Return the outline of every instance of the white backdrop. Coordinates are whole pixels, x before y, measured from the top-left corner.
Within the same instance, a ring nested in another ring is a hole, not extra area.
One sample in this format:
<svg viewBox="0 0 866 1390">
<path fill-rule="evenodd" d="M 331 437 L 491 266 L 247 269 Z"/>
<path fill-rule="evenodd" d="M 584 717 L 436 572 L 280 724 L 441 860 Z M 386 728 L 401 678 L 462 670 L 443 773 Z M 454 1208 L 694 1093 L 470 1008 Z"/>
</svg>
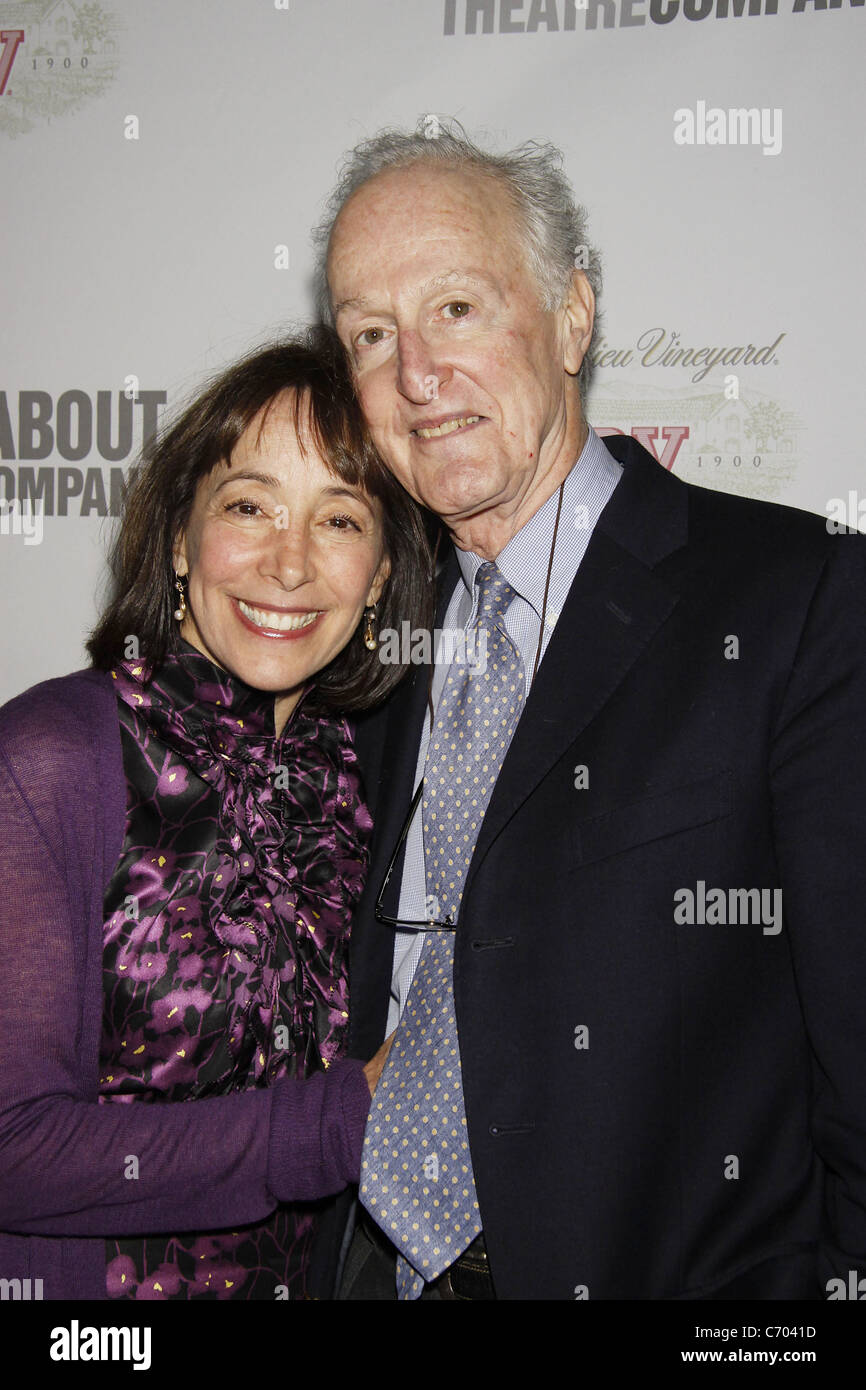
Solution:
<svg viewBox="0 0 866 1390">
<path fill-rule="evenodd" d="M 455 115 L 471 133 L 504 148 L 534 137 L 556 141 L 605 261 L 603 344 L 588 414 L 595 426 L 635 431 L 680 476 L 834 515 L 839 497 L 853 523 L 866 483 L 859 433 L 863 289 L 863 0 L 573 0 L 175 0 L 27 0 L 0 4 L 0 153 L 3 196 L 3 328 L 0 369 L 0 579 L 4 608 L 0 699 L 85 663 L 82 642 L 98 610 L 107 545 L 123 472 L 149 427 L 211 372 L 268 335 L 305 320 L 312 311 L 310 226 L 318 219 L 342 152 L 384 125 L 413 126 L 424 114 Z M 765 115 L 740 127 L 726 113 L 742 107 Z M 670 346 L 699 353 L 697 361 L 663 359 Z M 41 518 L 23 499 L 38 498 Z"/>
</svg>

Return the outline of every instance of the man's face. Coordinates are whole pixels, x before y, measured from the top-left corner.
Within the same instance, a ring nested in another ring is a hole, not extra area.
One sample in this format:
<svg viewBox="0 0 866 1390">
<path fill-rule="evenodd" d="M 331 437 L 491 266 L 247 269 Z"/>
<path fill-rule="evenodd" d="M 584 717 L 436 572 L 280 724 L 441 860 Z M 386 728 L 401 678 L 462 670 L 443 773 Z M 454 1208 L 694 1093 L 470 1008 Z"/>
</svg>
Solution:
<svg viewBox="0 0 866 1390">
<path fill-rule="evenodd" d="M 494 508 L 504 518 L 524 511 L 549 474 L 573 463 L 576 432 L 582 426 L 574 376 L 586 347 L 592 320 L 592 300 L 551 312 L 543 310 L 538 283 L 527 265 L 519 226 L 505 189 L 489 177 L 417 165 L 375 176 L 348 201 L 336 223 L 327 268 L 338 334 L 350 353 L 361 403 L 377 447 L 402 484 L 416 498 L 452 524 Z"/>
</svg>

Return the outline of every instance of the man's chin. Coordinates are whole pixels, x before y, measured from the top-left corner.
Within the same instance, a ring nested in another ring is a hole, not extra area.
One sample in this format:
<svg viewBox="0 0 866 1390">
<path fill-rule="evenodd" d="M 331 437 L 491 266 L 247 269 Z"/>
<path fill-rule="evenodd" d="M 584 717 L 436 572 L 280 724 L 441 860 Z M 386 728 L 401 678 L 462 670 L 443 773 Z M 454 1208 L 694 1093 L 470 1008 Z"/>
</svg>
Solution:
<svg viewBox="0 0 866 1390">
<path fill-rule="evenodd" d="M 503 471 L 491 465 L 483 466 L 459 461 L 439 468 L 434 477 L 422 470 L 413 470 L 413 494 L 426 507 L 438 515 L 448 524 L 467 520 L 501 504 L 508 494 L 507 475 L 503 476 Z"/>
</svg>

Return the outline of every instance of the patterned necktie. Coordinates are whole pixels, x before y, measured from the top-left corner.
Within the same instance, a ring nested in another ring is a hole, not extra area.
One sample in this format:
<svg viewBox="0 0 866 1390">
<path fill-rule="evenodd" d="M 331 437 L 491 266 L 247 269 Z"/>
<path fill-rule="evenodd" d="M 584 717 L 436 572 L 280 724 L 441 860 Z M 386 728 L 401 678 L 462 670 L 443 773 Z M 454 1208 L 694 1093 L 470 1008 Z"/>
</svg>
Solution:
<svg viewBox="0 0 866 1390">
<path fill-rule="evenodd" d="M 400 1252 L 397 1264 L 398 1297 L 412 1300 L 461 1255 L 482 1229 L 469 1150 L 453 992 L 454 932 L 430 931 L 427 935 L 391 1051 L 373 1100 L 364 1140 L 360 1200 Z M 525 698 L 523 662 L 504 629 L 504 615 L 515 593 L 493 563 L 485 562 L 476 573 L 479 598 L 471 661 L 452 661 L 443 689 L 428 749 L 422 812 L 428 903 L 433 899 L 432 917 L 457 919 L 465 880 L 482 821 Z"/>
</svg>

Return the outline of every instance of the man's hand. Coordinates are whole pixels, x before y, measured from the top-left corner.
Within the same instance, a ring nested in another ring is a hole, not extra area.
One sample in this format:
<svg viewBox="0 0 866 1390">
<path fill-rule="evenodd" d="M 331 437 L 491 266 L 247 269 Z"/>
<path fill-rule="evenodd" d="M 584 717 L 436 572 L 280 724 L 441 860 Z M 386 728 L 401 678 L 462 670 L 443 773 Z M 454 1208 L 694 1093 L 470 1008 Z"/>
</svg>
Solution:
<svg viewBox="0 0 866 1390">
<path fill-rule="evenodd" d="M 372 1097 L 388 1057 L 395 1034 L 396 1029 L 383 1043 L 375 1055 L 364 1067 L 364 1071 Z"/>
</svg>

